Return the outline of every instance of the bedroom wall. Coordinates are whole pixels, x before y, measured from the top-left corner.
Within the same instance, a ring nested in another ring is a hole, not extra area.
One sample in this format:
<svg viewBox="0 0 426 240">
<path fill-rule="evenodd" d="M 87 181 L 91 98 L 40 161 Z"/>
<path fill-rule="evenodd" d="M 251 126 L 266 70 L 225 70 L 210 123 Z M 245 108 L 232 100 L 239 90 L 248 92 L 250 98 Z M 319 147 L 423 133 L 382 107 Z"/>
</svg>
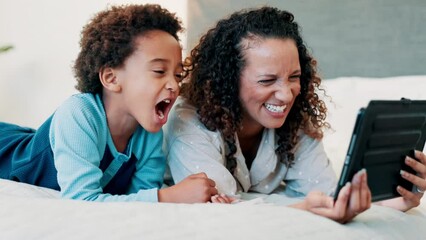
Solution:
<svg viewBox="0 0 426 240">
<path fill-rule="evenodd" d="M 192 47 L 201 34 L 217 20 L 238 9 L 266 4 L 287 9 L 294 13 L 298 22 L 302 25 L 303 34 L 315 57 L 319 58 L 320 70 L 324 78 L 333 78 L 341 76 L 357 76 L 378 77 L 408 75 L 426 75 L 426 33 L 424 25 L 426 21 L 426 0 L 378 0 L 374 1 L 362 0 L 357 1 L 309 0 L 292 1 L 288 0 L 271 0 L 267 1 L 251 0 L 150 0 L 98 0 L 94 1 L 74 0 L 57 1 L 53 0 L 0 0 L 0 47 L 12 43 L 15 48 L 8 52 L 0 54 L 0 121 L 12 122 L 37 128 L 56 108 L 64 100 L 70 95 L 77 92 L 74 88 L 75 81 L 71 69 L 74 60 L 78 53 L 78 42 L 81 29 L 94 13 L 104 9 L 109 4 L 140 3 L 159 3 L 181 17 L 187 29 L 188 37 L 188 48 L 186 48 L 186 35 L 182 36 L 184 51 Z"/>
<path fill-rule="evenodd" d="M 237 10 L 250 7 L 261 6 L 266 4 L 290 11 L 295 15 L 295 19 L 302 27 L 302 33 L 313 54 L 318 60 L 321 73 L 324 78 L 332 78 L 344 76 L 382 77 L 409 75 L 426 75 L 426 28 L 424 24 L 426 20 L 426 0 L 377 0 L 373 1 L 367 0 L 347 1 L 325 0 L 301 0 L 297 1 L 287 0 L 241 0 L 237 1 L 221 0 L 190 0 L 188 6 L 188 46 L 192 47 L 201 35 L 219 19 L 224 17 Z"/>
<path fill-rule="evenodd" d="M 172 12 L 176 12 L 186 26 L 187 0 L 176 0 L 172 1 L 162 0 L 98 0 L 94 1 L 76 0 L 39 0 L 35 1 L 27 0 L 0 0 L 0 47 L 11 44 L 15 47 L 10 51 L 0 54 L 0 121 L 11 122 L 36 128 L 70 95 L 77 92 L 74 88 L 75 82 L 71 68 L 79 50 L 80 30 L 96 12 L 103 10 L 110 4 L 147 3 L 158 3 Z M 183 45 L 187 42 L 185 34 L 182 38 Z"/>
</svg>

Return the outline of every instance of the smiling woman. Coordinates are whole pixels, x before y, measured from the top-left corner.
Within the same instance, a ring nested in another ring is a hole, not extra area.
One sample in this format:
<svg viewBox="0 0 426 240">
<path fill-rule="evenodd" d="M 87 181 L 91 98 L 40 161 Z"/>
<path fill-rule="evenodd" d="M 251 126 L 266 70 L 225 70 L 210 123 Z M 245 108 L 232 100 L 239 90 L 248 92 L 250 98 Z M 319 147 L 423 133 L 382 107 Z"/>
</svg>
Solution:
<svg viewBox="0 0 426 240">
<path fill-rule="evenodd" d="M 283 125 L 288 114 L 293 105 L 296 96 L 300 94 L 300 73 L 301 73 L 297 48 L 293 40 L 267 38 L 269 39 L 259 39 L 255 47 L 244 47 L 246 62 L 246 66 L 241 73 L 240 84 L 240 96 L 242 108 L 244 109 L 243 121 L 244 131 L 240 131 L 239 137 L 241 145 L 241 139 L 250 138 L 251 129 L 257 132 L 264 127 L 269 128 L 278 128 Z"/>
<path fill-rule="evenodd" d="M 216 182 L 219 193 L 223 194 L 216 198 L 213 202 L 230 203 L 235 195 L 241 192 L 256 192 L 265 194 L 282 193 L 290 196 L 303 197 L 300 201 L 289 206 L 305 210 L 344 223 L 371 207 L 371 195 L 367 182 L 367 175 L 365 171 L 359 171 L 340 193 L 335 202 L 331 196 L 336 186 L 336 175 L 322 145 L 323 131 L 330 126 L 325 120 L 327 109 L 324 102 L 320 97 L 325 93 L 316 69 L 317 63 L 308 51 L 292 13 L 272 7 L 262 7 L 238 11 L 219 21 L 202 36 L 183 66 L 189 72 L 189 77 L 182 85 L 182 95 L 177 101 L 170 114 L 170 120 L 165 126 L 165 148 L 173 180 L 178 183 L 190 174 L 204 172 Z M 400 187 L 398 191 L 402 197 L 395 200 L 390 206 L 405 211 L 418 205 L 423 194 L 412 194 Z M 411 182 L 419 187 L 426 183 L 424 177 L 426 157 L 422 152 L 415 156 L 420 162 L 416 169 L 420 177 L 410 175 Z"/>
</svg>

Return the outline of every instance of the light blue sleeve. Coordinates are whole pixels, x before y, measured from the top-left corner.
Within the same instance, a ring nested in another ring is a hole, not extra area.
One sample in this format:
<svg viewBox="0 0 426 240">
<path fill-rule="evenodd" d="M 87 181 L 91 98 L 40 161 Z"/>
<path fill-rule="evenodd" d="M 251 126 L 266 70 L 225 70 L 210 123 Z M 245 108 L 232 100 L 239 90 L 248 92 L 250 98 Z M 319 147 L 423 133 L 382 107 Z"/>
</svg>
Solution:
<svg viewBox="0 0 426 240">
<path fill-rule="evenodd" d="M 158 198 L 156 188 L 141 190 L 135 193 L 127 195 L 118 195 L 104 194 L 100 182 L 103 174 L 99 166 L 105 150 L 107 138 L 107 126 L 104 112 L 102 106 L 99 106 L 92 94 L 79 94 L 71 97 L 67 100 L 58 108 L 53 117 L 50 132 L 50 138 L 54 159 L 55 166 L 58 172 L 58 183 L 61 189 L 61 195 L 65 198 L 95 201 L 134 201 L 157 202 Z"/>
</svg>

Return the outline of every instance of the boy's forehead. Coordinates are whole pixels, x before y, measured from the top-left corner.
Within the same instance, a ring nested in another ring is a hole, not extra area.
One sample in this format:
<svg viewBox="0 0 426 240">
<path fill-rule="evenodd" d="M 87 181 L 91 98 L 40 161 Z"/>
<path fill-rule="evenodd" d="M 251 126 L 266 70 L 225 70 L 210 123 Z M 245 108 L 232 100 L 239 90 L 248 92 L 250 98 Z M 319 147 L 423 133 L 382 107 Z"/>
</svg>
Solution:
<svg viewBox="0 0 426 240">
<path fill-rule="evenodd" d="M 176 41 L 170 41 L 170 39 L 144 38 L 143 37 L 135 41 L 135 47 L 133 52 L 131 55 L 136 58 L 138 58 L 148 64 L 175 64 L 182 65 L 182 48 L 180 44 Z"/>
<path fill-rule="evenodd" d="M 150 30 L 138 36 L 136 36 L 133 42 L 135 45 L 135 49 L 144 51 L 148 48 L 158 47 L 159 49 L 158 50 L 169 47 L 174 47 L 172 48 L 178 47 L 182 52 L 182 46 L 178 40 L 175 37 L 168 33 L 164 31 L 160 30 Z"/>
</svg>

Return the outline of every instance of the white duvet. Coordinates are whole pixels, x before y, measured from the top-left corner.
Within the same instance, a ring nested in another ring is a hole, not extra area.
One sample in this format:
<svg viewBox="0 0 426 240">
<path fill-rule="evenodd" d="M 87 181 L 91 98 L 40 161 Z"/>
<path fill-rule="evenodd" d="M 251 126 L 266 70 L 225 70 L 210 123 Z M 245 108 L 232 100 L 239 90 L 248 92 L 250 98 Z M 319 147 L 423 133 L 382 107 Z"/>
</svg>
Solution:
<svg viewBox="0 0 426 240">
<path fill-rule="evenodd" d="M 140 239 L 233 239 L 237 240 L 248 239 L 401 239 L 425 239 L 426 233 L 426 211 L 422 208 L 417 208 L 405 213 L 384 207 L 374 206 L 369 210 L 361 214 L 350 223 L 343 225 L 308 212 L 282 206 L 290 200 L 280 195 L 242 195 L 246 199 L 252 199 L 241 203 L 229 205 L 221 204 L 176 204 L 127 202 L 123 203 L 110 203 L 88 202 L 59 199 L 57 192 L 51 190 L 0 179 L 0 239 Z"/>
<path fill-rule="evenodd" d="M 359 215 L 350 223 L 343 225 L 308 212 L 286 207 L 284 205 L 298 200 L 278 195 L 243 194 L 242 198 L 247 201 L 232 205 L 214 204 L 203 204 L 121 203 L 103 203 L 76 201 L 59 199 L 58 192 L 52 190 L 0 179 L 0 239 L 146 239 L 229 239 L 233 240 L 254 239 L 408 239 L 426 239 L 426 208 L 421 206 L 404 213 L 388 208 L 374 205 L 371 209 Z M 339 175 L 358 107 L 367 105 L 368 99 L 398 99 L 402 97 L 417 99 L 426 99 L 426 76 L 379 79 L 341 78 L 324 82 L 329 94 L 334 97 L 334 105 L 330 105 L 330 121 L 335 128 L 335 133 L 328 133 L 324 139 L 326 150 Z"/>
</svg>

